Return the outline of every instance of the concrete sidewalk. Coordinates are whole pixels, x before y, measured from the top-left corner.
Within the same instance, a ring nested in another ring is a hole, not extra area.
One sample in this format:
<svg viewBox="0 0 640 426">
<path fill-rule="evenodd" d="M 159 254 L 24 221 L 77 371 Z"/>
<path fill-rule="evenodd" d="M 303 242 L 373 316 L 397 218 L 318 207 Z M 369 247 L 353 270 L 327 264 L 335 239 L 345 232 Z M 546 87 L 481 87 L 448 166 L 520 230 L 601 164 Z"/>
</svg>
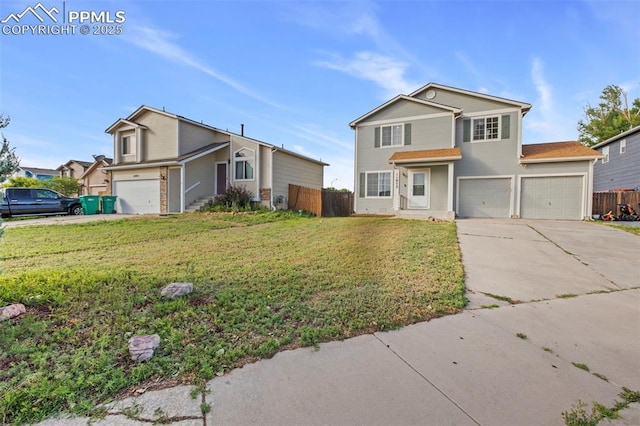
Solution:
<svg viewBox="0 0 640 426">
<path fill-rule="evenodd" d="M 151 392 L 108 405 L 110 414 L 92 425 L 141 425 L 160 420 L 179 425 L 310 425 L 321 424 L 414 425 L 563 425 L 562 412 L 571 411 L 579 400 L 589 404 L 595 401 L 610 407 L 624 387 L 640 391 L 640 239 L 628 233 L 592 223 L 543 221 L 460 220 L 457 226 L 471 305 L 464 312 L 390 332 L 370 334 L 344 341 L 279 353 L 271 359 L 248 365 L 207 383 L 207 391 L 193 399 L 187 386 Z M 608 424 L 640 425 L 640 405 L 636 404 L 621 413 L 623 417 Z M 48 420 L 41 425 L 86 424 L 88 419 Z"/>
</svg>

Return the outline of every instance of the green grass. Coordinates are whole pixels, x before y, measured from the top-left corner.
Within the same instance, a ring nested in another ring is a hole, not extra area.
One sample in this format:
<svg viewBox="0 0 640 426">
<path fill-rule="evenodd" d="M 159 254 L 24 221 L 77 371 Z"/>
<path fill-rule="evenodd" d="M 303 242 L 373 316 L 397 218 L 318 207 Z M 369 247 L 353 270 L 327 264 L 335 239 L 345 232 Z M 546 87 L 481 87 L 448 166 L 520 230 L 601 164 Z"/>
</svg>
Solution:
<svg viewBox="0 0 640 426">
<path fill-rule="evenodd" d="M 629 233 L 633 234 L 637 236 L 640 236 L 640 226 L 632 226 L 620 225 L 613 223 L 603 222 L 605 225 L 616 229 L 622 230 Z"/>
<path fill-rule="evenodd" d="M 456 312 L 465 306 L 463 272 L 454 224 L 372 218 L 306 218 L 297 213 L 228 215 L 206 214 L 140 218 L 72 225 L 9 228 L 0 244 L 0 257 L 4 259 L 0 283 L 0 307 L 12 303 L 25 303 L 28 313 L 0 324 L 0 423 L 35 422 L 62 411 L 85 416 L 98 404 L 137 387 L 181 383 L 202 384 L 217 374 L 286 349 L 388 329 Z M 158 333 L 163 341 L 150 361 L 137 364 L 130 361 L 126 342 L 131 335 Z M 177 300 L 161 299 L 160 288 L 173 281 L 194 282 L 195 292 Z"/>
</svg>

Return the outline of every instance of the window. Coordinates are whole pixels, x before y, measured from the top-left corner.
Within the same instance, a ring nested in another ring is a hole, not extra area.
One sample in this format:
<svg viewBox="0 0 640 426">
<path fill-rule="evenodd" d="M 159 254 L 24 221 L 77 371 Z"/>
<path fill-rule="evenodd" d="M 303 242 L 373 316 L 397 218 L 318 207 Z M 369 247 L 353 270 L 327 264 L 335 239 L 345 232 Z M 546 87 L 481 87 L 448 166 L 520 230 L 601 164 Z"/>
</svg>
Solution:
<svg viewBox="0 0 640 426">
<path fill-rule="evenodd" d="M 499 117 L 489 117 L 487 118 L 473 119 L 473 141 L 488 140 L 495 139 L 499 138 L 498 128 L 499 130 Z"/>
<path fill-rule="evenodd" d="M 477 118 L 468 118 L 463 120 L 463 142 L 471 142 L 506 139 L 510 139 L 510 115 L 506 114 L 501 116 L 496 116 Z"/>
<path fill-rule="evenodd" d="M 234 158 L 235 180 L 254 180 L 254 154 L 252 150 L 246 149 L 243 148 L 235 153 Z"/>
<path fill-rule="evenodd" d="M 626 139 L 624 139 L 620 141 L 620 153 L 621 155 L 626 153 Z"/>
<path fill-rule="evenodd" d="M 57 193 L 54 192 L 50 190 L 44 189 L 37 189 L 35 190 L 36 194 L 36 198 L 41 199 L 57 199 L 58 197 Z"/>
<path fill-rule="evenodd" d="M 127 136 L 123 136 L 121 141 L 122 141 L 121 149 L 122 155 L 131 155 L 135 154 L 135 137 L 131 135 Z"/>
<path fill-rule="evenodd" d="M 381 146 L 385 147 L 394 146 L 398 146 L 402 145 L 402 125 L 393 125 L 389 126 L 381 126 Z"/>
<path fill-rule="evenodd" d="M 609 146 L 605 146 L 602 150 L 602 153 L 604 157 L 602 159 L 602 163 L 604 164 L 609 162 Z"/>
<path fill-rule="evenodd" d="M 391 172 L 372 172 L 370 173 L 366 173 L 366 197 L 391 197 Z"/>
</svg>

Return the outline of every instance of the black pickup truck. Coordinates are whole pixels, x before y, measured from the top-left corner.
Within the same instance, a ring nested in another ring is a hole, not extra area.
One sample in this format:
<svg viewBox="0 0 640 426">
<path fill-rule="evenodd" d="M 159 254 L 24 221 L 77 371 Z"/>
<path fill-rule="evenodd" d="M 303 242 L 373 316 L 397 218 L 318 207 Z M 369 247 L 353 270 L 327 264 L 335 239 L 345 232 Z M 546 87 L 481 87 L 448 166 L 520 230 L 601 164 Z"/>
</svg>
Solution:
<svg viewBox="0 0 640 426">
<path fill-rule="evenodd" d="M 0 211 L 2 217 L 8 217 L 20 215 L 54 215 L 59 214 L 82 215 L 83 211 L 80 202 L 78 198 L 67 197 L 53 190 L 44 188 L 2 188 L 0 191 L 1 198 Z"/>
</svg>

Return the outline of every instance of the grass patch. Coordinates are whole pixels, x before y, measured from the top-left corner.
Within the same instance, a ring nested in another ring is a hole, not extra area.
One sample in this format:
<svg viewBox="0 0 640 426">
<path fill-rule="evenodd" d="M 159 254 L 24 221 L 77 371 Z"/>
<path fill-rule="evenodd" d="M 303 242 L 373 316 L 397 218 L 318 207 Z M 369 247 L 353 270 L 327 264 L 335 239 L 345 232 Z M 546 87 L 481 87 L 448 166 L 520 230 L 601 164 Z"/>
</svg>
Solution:
<svg viewBox="0 0 640 426">
<path fill-rule="evenodd" d="M 490 293 L 482 293 L 485 295 L 492 298 L 512 304 L 517 304 L 522 303 L 522 302 L 518 300 L 514 300 L 508 296 L 498 295 Z"/>
<path fill-rule="evenodd" d="M 499 305 L 495 304 L 492 304 L 488 305 L 482 305 L 481 308 L 486 309 L 492 309 L 499 308 Z"/>
<path fill-rule="evenodd" d="M 527 335 L 523 333 L 517 333 L 516 336 L 521 339 L 525 340 L 527 339 Z"/>
<path fill-rule="evenodd" d="M 629 226 L 606 223 L 605 225 L 610 227 L 624 231 L 633 234 L 637 236 L 640 236 L 640 226 Z"/>
<path fill-rule="evenodd" d="M 600 378 L 600 379 L 605 381 L 608 382 L 608 378 L 604 375 L 599 373 L 592 373 L 594 376 Z"/>
<path fill-rule="evenodd" d="M 288 348 L 311 345 L 380 330 L 384 330 L 460 311 L 465 304 L 463 276 L 455 224 L 373 218 L 309 218 L 299 213 L 262 213 L 248 214 L 199 214 L 159 217 L 144 217 L 85 224 L 8 228 L 0 246 L 0 255 L 4 260 L 0 283 L 0 306 L 23 302 L 28 313 L 0 324 L 0 423 L 34 423 L 62 411 L 88 416 L 96 405 L 137 388 L 180 383 L 202 384 L 217 374 Z M 142 364 L 131 363 L 126 344 L 131 335 L 158 333 L 163 341 L 151 360 Z M 194 283 L 195 292 L 174 301 L 160 298 L 160 288 L 173 281 Z"/>
</svg>

